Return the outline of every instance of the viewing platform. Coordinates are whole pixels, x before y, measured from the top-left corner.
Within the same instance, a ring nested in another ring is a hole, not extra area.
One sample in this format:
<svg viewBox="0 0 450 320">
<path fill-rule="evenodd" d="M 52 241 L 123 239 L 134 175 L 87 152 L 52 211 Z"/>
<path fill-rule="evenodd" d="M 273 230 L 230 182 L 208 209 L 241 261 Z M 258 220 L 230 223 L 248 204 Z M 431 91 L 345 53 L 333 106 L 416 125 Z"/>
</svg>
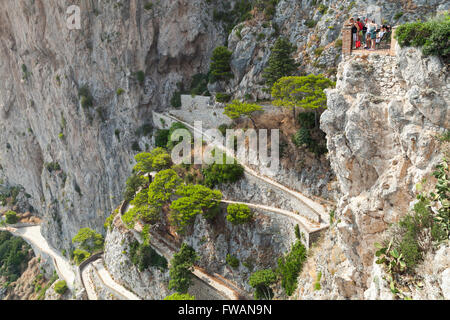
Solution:
<svg viewBox="0 0 450 320">
<path fill-rule="evenodd" d="M 390 34 L 388 39 L 384 39 L 378 44 L 376 46 L 374 50 L 364 49 L 364 44 L 362 43 L 360 47 L 356 49 L 353 39 L 352 34 L 352 30 L 351 26 L 345 26 L 342 30 L 342 51 L 343 55 L 365 55 L 372 54 L 387 55 L 394 56 L 396 53 L 396 48 L 397 42 L 395 38 L 396 27 L 392 27 Z"/>
</svg>

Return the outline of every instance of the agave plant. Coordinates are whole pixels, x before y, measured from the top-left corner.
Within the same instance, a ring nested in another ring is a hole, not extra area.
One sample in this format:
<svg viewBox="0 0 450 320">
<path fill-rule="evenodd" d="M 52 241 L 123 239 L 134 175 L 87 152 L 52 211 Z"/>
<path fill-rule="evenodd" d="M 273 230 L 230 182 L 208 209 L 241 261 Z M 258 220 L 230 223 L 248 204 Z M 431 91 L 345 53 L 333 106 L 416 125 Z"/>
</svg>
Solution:
<svg viewBox="0 0 450 320">
<path fill-rule="evenodd" d="M 386 248 L 379 243 L 375 243 L 375 247 L 378 249 L 375 254 L 378 258 L 376 261 L 377 264 L 384 264 L 387 266 L 387 270 L 390 274 L 394 273 L 400 273 L 406 270 L 406 264 L 403 259 L 403 254 L 399 253 L 397 249 L 393 248 L 392 247 L 393 240 L 391 240 Z"/>
</svg>

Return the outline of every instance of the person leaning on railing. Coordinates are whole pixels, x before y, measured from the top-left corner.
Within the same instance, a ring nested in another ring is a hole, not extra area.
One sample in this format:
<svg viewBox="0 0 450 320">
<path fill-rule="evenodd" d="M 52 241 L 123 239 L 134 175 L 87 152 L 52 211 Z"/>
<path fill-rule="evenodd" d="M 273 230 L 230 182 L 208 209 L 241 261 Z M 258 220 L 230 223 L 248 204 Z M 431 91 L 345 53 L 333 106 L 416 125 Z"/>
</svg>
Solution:
<svg viewBox="0 0 450 320">
<path fill-rule="evenodd" d="M 354 47 L 355 43 L 357 40 L 357 36 L 358 28 L 356 23 L 353 17 L 348 20 L 348 22 L 344 25 L 347 27 L 351 27 L 352 35 L 352 48 Z"/>
</svg>

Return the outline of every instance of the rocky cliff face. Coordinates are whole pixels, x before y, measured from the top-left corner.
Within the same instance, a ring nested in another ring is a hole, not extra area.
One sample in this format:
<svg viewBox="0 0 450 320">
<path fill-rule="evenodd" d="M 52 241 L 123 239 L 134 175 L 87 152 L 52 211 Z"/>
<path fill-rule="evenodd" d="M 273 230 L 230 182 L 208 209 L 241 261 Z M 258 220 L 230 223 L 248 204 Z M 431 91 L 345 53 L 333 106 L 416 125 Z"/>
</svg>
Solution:
<svg viewBox="0 0 450 320">
<path fill-rule="evenodd" d="M 117 2 L 81 1 L 81 30 L 69 30 L 66 25 L 65 11 L 72 3 L 68 1 L 19 1 L 7 0 L 0 9 L 0 125 L 2 129 L 0 136 L 0 169 L 8 184 L 22 185 L 32 197 L 31 204 L 44 219 L 43 234 L 55 247 L 69 249 L 70 240 L 80 227 L 90 227 L 100 231 L 105 218 L 120 201 L 125 180 L 130 171 L 132 155 L 131 144 L 137 140 L 142 148 L 152 143 L 148 138 L 135 135 L 135 130 L 145 123 L 151 123 L 150 110 L 167 106 L 178 82 L 208 68 L 211 50 L 224 41 L 221 29 L 213 23 L 210 12 L 212 8 L 200 0 L 192 1 L 183 0 L 161 1 L 150 10 L 144 10 L 142 1 L 121 1 Z M 93 98 L 93 106 L 84 108 L 80 104 L 79 89 L 86 85 Z M 138 71 L 145 71 L 145 79 L 141 84 L 136 75 Z M 116 95 L 117 88 L 125 89 L 122 95 Z"/>
<path fill-rule="evenodd" d="M 408 212 L 416 193 L 415 186 L 423 177 L 431 172 L 442 157 L 436 136 L 450 126 L 448 83 L 448 71 L 437 57 L 424 58 L 419 49 L 407 48 L 399 51 L 395 57 L 373 55 L 350 57 L 339 65 L 337 87 L 327 92 L 328 108 L 321 118 L 321 127 L 327 135 L 330 162 L 336 174 L 343 194 L 338 204 L 335 230 L 330 231 L 324 243 L 324 253 L 317 253 L 317 268 L 322 270 L 329 282 L 322 294 L 329 297 L 362 298 L 364 289 L 371 285 L 373 279 L 371 272 L 374 259 L 374 243 L 390 225 Z M 328 258 L 323 259 L 326 252 L 330 253 Z M 305 295 L 315 294 L 308 291 Z"/>
<path fill-rule="evenodd" d="M 72 236 L 83 226 L 101 231 L 105 219 L 121 200 L 124 182 L 132 167 L 133 143 L 142 149 L 153 147 L 151 139 L 135 131 L 144 124 L 152 125 L 151 110 L 165 110 L 179 82 L 189 82 L 193 74 L 207 71 L 212 49 L 225 43 L 226 35 L 220 22 L 213 19 L 213 9 L 219 1 L 187 0 L 161 0 L 151 8 L 144 9 L 144 1 L 80 1 L 82 30 L 68 30 L 65 13 L 71 2 L 51 0 L 5 0 L 0 10 L 0 177 L 6 185 L 21 185 L 31 197 L 28 201 L 43 220 L 43 234 L 54 247 L 69 249 Z M 262 86 L 262 72 L 269 57 L 271 47 L 279 34 L 288 37 L 298 48 L 295 55 L 301 66 L 299 73 L 324 73 L 337 81 L 337 88 L 328 92 L 329 107 L 322 117 L 321 126 L 327 134 L 330 161 L 337 178 L 342 195 L 336 212 L 339 223 L 327 235 L 320 251 L 310 261 L 300 281 L 299 297 L 361 298 L 370 284 L 373 259 L 373 243 L 389 225 L 407 212 L 414 195 L 414 185 L 441 159 L 433 135 L 449 127 L 448 73 L 436 58 L 425 58 L 415 49 L 400 50 L 396 57 L 374 56 L 354 57 L 339 64 L 342 59 L 338 41 L 343 22 L 351 15 L 363 16 L 374 5 L 381 6 L 381 16 L 392 24 L 426 16 L 449 8 L 449 1 L 400 1 L 326 0 L 321 2 L 328 10 L 319 10 L 316 0 L 279 0 L 272 23 L 256 18 L 238 25 L 228 37 L 228 48 L 233 51 L 231 64 L 235 77 L 224 89 L 239 98 L 249 95 L 255 99 L 268 98 Z M 244 253 L 233 252 L 242 259 L 261 247 L 265 238 L 251 234 L 247 237 L 234 235 L 226 241 L 250 247 Z M 104 256 L 114 275 L 129 272 L 118 264 L 123 247 L 110 247 Z M 214 243 L 220 237 L 205 245 L 209 256 L 217 255 L 222 264 L 209 266 L 215 271 L 228 272 L 223 264 L 224 254 Z M 215 233 L 204 225 L 190 240 L 198 249 L 202 248 L 201 239 Z M 324 283 L 322 292 L 313 292 L 310 284 L 319 269 L 323 274 Z M 92 106 L 82 105 L 79 90 L 84 87 L 92 97 Z M 147 298 L 162 298 L 167 292 L 163 290 L 157 294 L 142 287 L 139 293 Z M 119 244 L 123 237 L 112 232 L 106 242 Z M 127 281 L 132 285 L 141 281 L 139 274 L 129 273 Z M 263 221 L 259 233 L 275 232 Z M 288 245 L 277 243 L 274 247 L 284 251 Z M 397 20 L 393 19 L 397 12 L 405 13 Z M 291 180 L 294 175 L 285 174 L 282 179 Z M 317 188 L 304 176 L 311 188 Z"/>
</svg>

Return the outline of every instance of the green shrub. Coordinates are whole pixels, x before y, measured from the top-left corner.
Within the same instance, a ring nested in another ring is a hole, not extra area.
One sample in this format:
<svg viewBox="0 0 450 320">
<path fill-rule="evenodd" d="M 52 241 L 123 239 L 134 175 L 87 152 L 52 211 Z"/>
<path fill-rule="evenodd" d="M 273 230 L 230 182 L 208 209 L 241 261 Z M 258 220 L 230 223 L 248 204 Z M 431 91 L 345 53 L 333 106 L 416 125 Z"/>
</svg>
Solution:
<svg viewBox="0 0 450 320">
<path fill-rule="evenodd" d="M 447 16 L 437 18 L 426 22 L 418 22 L 407 23 L 399 26 L 396 31 L 395 36 L 398 42 L 401 47 L 410 46 L 417 47 L 421 47 L 424 55 L 434 55 L 442 57 L 446 62 L 450 57 L 450 15 L 445 15 Z"/>
<path fill-rule="evenodd" d="M 93 106 L 93 98 L 87 85 L 83 85 L 85 86 L 80 87 L 78 91 L 78 92 L 80 99 L 81 106 L 84 108 L 88 108 Z"/>
<path fill-rule="evenodd" d="M 116 91 L 116 95 L 118 96 L 122 95 L 125 91 L 124 89 L 120 88 L 119 87 Z"/>
<path fill-rule="evenodd" d="M 394 16 L 394 20 L 398 20 L 402 17 L 404 13 L 402 12 L 397 12 Z"/>
<path fill-rule="evenodd" d="M 295 230 L 295 235 L 298 240 L 301 240 L 301 234 L 300 229 L 298 223 L 295 227 L 294 232 Z"/>
<path fill-rule="evenodd" d="M 175 293 L 173 294 L 168 296 L 163 299 L 166 300 L 195 300 L 195 297 L 191 295 L 187 294 L 183 294 Z"/>
<path fill-rule="evenodd" d="M 284 289 L 287 295 L 291 296 L 297 287 L 297 279 L 300 272 L 306 259 L 306 249 L 304 245 L 298 240 L 297 240 L 287 255 L 283 256 L 278 259 L 278 266 L 277 271 L 280 275 L 281 279 L 281 285 Z"/>
<path fill-rule="evenodd" d="M 104 225 L 105 230 L 111 230 L 112 228 L 112 224 L 115 217 L 118 213 L 117 209 L 115 212 L 114 212 L 106 218 Z"/>
<path fill-rule="evenodd" d="M 68 288 L 65 280 L 61 280 L 61 281 L 56 282 L 54 288 L 55 292 L 61 295 L 65 293 L 66 292 Z"/>
<path fill-rule="evenodd" d="M 222 93 L 217 93 L 215 99 L 216 97 L 216 101 L 221 103 L 225 103 L 230 101 L 231 97 L 231 95 L 230 94 Z"/>
<path fill-rule="evenodd" d="M 314 52 L 315 56 L 320 56 L 324 50 L 324 47 L 319 47 L 315 49 Z"/>
<path fill-rule="evenodd" d="M 175 91 L 170 101 L 172 107 L 179 109 L 182 105 L 181 98 L 181 91 Z"/>
<path fill-rule="evenodd" d="M 323 4 L 320 4 L 318 8 L 318 10 L 322 15 L 323 13 L 323 15 L 327 13 L 328 9 L 328 7 Z"/>
<path fill-rule="evenodd" d="M 188 289 L 192 282 L 193 273 L 192 273 L 195 261 L 199 259 L 194 249 L 185 243 L 183 243 L 178 253 L 174 254 L 172 259 L 170 262 L 170 268 L 169 272 L 170 278 L 169 285 L 169 289 L 173 289 L 180 293 L 184 294 L 187 293 Z"/>
<path fill-rule="evenodd" d="M 5 216 L 5 220 L 7 224 L 14 224 L 18 222 L 19 221 L 19 217 L 18 217 L 16 212 L 11 210 L 10 210 L 6 212 Z"/>
<path fill-rule="evenodd" d="M 138 240 L 130 243 L 129 250 L 130 259 L 133 264 L 138 267 L 139 272 L 142 272 L 150 267 L 155 267 L 161 270 L 167 269 L 168 264 L 166 259 L 158 254 L 149 244 L 145 243 L 139 244 Z"/>
<path fill-rule="evenodd" d="M 150 136 L 153 130 L 153 128 L 152 124 L 148 123 L 145 123 L 137 129 L 136 128 L 135 135 L 138 137 L 146 136 Z"/>
<path fill-rule="evenodd" d="M 297 132 L 292 138 L 293 143 L 298 147 L 303 147 L 301 146 L 308 147 L 312 144 L 311 134 L 310 136 L 310 130 L 305 128 L 302 128 L 297 131 Z"/>
<path fill-rule="evenodd" d="M 337 39 L 334 44 L 334 47 L 337 48 L 341 48 L 342 46 L 342 39 Z"/>
<path fill-rule="evenodd" d="M 148 11 L 153 9 L 154 4 L 152 2 L 148 2 L 144 5 L 144 9 Z"/>
<path fill-rule="evenodd" d="M 141 85 L 143 85 L 145 80 L 145 75 L 144 71 L 141 70 L 141 71 L 136 72 L 135 74 L 136 78 Z"/>
<path fill-rule="evenodd" d="M 193 95 L 198 95 L 209 96 L 210 94 L 207 87 L 208 84 L 209 74 L 210 73 L 206 74 L 198 73 L 193 76 L 191 83 L 190 90 L 190 94 Z"/>
<path fill-rule="evenodd" d="M 227 254 L 226 259 L 227 264 L 234 269 L 237 269 L 239 267 L 240 263 L 238 259 L 236 257 L 229 254 Z"/>
<path fill-rule="evenodd" d="M 130 201 L 134 198 L 136 193 L 138 189 L 148 183 L 148 178 L 145 177 L 140 175 L 137 175 L 134 173 L 127 179 L 126 184 L 126 188 L 124 194 L 124 199 L 129 202 Z"/>
<path fill-rule="evenodd" d="M 54 171 L 58 171 L 61 170 L 60 164 L 57 162 L 46 163 L 46 168 L 50 173 Z"/>
<path fill-rule="evenodd" d="M 212 55 L 210 69 L 211 75 L 210 82 L 212 83 L 218 81 L 227 80 L 234 77 L 231 71 L 230 61 L 231 61 L 232 52 L 227 49 L 227 48 L 223 46 L 218 46 L 220 47 L 215 48 Z"/>
<path fill-rule="evenodd" d="M 89 252 L 92 253 L 96 251 L 101 251 L 103 248 L 104 240 L 102 235 L 89 228 L 81 228 L 77 234 L 72 238 L 72 243 L 78 244 L 80 248 Z"/>
<path fill-rule="evenodd" d="M 446 132 L 442 134 L 438 137 L 440 141 L 445 142 L 450 142 L 450 130 L 446 130 Z"/>
<path fill-rule="evenodd" d="M 317 291 L 321 290 L 321 286 L 320 281 L 322 276 L 322 272 L 320 270 L 317 275 L 316 282 L 314 284 L 314 290 Z"/>
<path fill-rule="evenodd" d="M 249 281 L 249 285 L 256 289 L 254 295 L 255 299 L 259 299 L 270 300 L 273 298 L 273 290 L 269 287 L 277 281 L 277 276 L 273 271 L 269 269 L 261 270 L 255 272 L 250 276 Z"/>
<path fill-rule="evenodd" d="M 211 165 L 209 165 L 202 169 L 202 173 L 204 177 L 204 183 L 209 187 L 213 187 L 219 184 L 224 183 L 232 183 L 237 181 L 243 176 L 244 172 L 244 168 L 239 164 L 235 160 L 233 164 L 227 164 L 225 160 L 223 160 L 223 164 L 219 164 L 215 163 Z M 224 155 L 224 159 L 225 159 L 226 155 Z"/>
<path fill-rule="evenodd" d="M 171 158 L 165 149 L 158 147 L 149 152 L 143 152 L 138 154 L 134 157 L 137 163 L 133 168 L 133 172 L 138 173 L 144 174 L 149 173 L 155 171 L 159 171 L 171 167 Z"/>
<path fill-rule="evenodd" d="M 156 147 L 159 147 L 166 148 L 168 143 L 169 137 L 169 129 L 158 129 L 155 136 L 155 143 Z"/>
<path fill-rule="evenodd" d="M 213 219 L 217 214 L 222 196 L 221 191 L 209 189 L 208 187 L 201 185 L 181 185 L 177 191 L 177 195 L 182 197 L 172 202 L 170 207 L 171 211 L 170 222 L 177 227 L 179 232 L 182 232 L 187 225 L 192 223 L 196 215 L 202 214 L 205 219 Z"/>
<path fill-rule="evenodd" d="M 132 146 L 131 144 L 131 149 L 136 152 L 141 152 L 142 150 L 140 146 L 138 141 L 133 141 Z"/>
<path fill-rule="evenodd" d="M 309 28 L 314 28 L 316 26 L 317 22 L 318 21 L 312 20 L 307 20 L 304 22 L 304 26 L 305 25 Z"/>
<path fill-rule="evenodd" d="M 231 128 L 226 124 L 221 124 L 218 128 L 218 129 L 224 137 L 225 135 L 226 137 L 226 130 Z"/>
<path fill-rule="evenodd" d="M 149 203 L 154 206 L 161 206 L 170 200 L 182 183 L 182 179 L 178 175 L 173 169 L 167 169 L 161 171 L 156 174 L 153 180 L 149 185 L 148 198 Z"/>
<path fill-rule="evenodd" d="M 303 112 L 298 114 L 298 122 L 302 128 L 311 129 L 315 128 L 315 113 L 313 112 Z"/>
<path fill-rule="evenodd" d="M 88 252 L 84 250 L 80 249 L 75 249 L 73 252 L 73 258 L 76 264 L 79 265 L 84 261 L 89 258 L 91 254 Z"/>
<path fill-rule="evenodd" d="M 243 224 L 249 222 L 253 219 L 253 214 L 249 207 L 247 205 L 243 204 L 229 204 L 227 207 L 227 214 L 226 218 L 231 224 L 236 225 Z"/>
</svg>

